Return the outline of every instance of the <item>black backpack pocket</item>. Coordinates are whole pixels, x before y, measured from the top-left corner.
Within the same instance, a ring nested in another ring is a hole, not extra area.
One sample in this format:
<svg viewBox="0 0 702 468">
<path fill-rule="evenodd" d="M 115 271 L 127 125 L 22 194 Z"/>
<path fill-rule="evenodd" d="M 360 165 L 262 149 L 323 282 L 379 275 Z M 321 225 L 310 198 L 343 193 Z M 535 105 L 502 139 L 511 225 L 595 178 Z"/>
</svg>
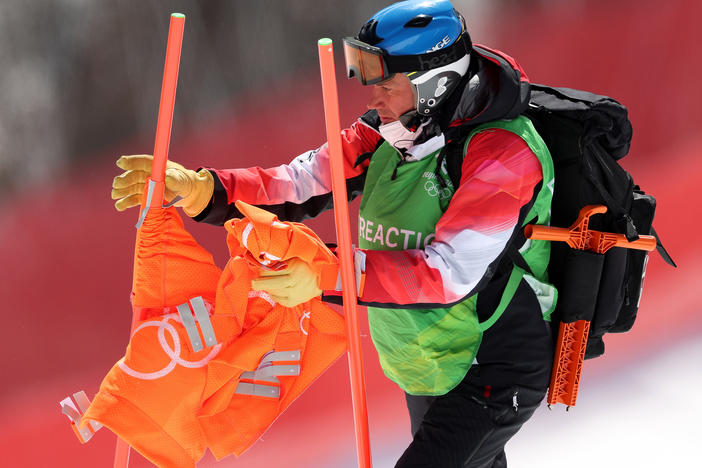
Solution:
<svg viewBox="0 0 702 468">
<path fill-rule="evenodd" d="M 586 359 L 597 357 L 604 353 L 604 343 L 601 339 L 617 321 L 621 313 L 621 309 L 625 301 L 625 286 L 627 282 L 627 273 L 629 249 L 613 248 L 603 254 L 604 262 L 595 314 L 592 321 L 585 355 Z"/>
<path fill-rule="evenodd" d="M 619 249 L 627 252 L 627 268 L 624 287 L 624 301 L 616 321 L 608 331 L 620 333 L 630 330 L 636 318 L 641 295 L 648 257 L 648 251 L 628 249 Z M 656 202 L 654 198 L 639 190 L 635 190 L 630 215 L 640 235 L 648 235 L 652 234 L 652 223 L 655 212 Z"/>
<path fill-rule="evenodd" d="M 560 313 L 559 317 L 562 322 L 569 323 L 581 320 L 592 321 L 597 300 L 600 281 L 603 270 L 605 255 L 582 250 L 568 249 L 563 264 L 563 275 L 560 281 L 553 280 L 559 290 L 559 297 L 557 307 Z"/>
</svg>

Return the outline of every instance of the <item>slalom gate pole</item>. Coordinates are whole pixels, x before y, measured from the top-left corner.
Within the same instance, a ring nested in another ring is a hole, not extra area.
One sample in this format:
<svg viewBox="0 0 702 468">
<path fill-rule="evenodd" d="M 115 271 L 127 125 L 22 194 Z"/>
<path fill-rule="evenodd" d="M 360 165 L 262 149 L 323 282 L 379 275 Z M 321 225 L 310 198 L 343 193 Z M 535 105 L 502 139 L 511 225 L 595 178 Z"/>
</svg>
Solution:
<svg viewBox="0 0 702 468">
<path fill-rule="evenodd" d="M 151 201 L 150 207 L 162 207 L 165 187 L 165 173 L 168 156 L 172 125 L 180 59 L 185 20 L 185 16 L 179 13 L 171 14 L 164 70 L 155 140 L 151 178 L 156 183 L 157 188 Z"/>
<path fill-rule="evenodd" d="M 147 183 L 141 209 L 142 211 L 140 221 L 137 225 L 138 229 L 149 208 L 162 208 L 165 189 L 165 173 L 170 141 L 177 84 L 185 19 L 185 15 L 178 13 L 171 13 L 165 61 L 154 149 L 151 175 Z M 118 437 L 115 451 L 114 468 L 125 468 L 129 465 L 130 446 Z M 134 312 L 132 317 L 131 332 L 132 334 L 139 319 Z"/>
<path fill-rule="evenodd" d="M 338 242 L 338 254 L 340 258 L 343 304 L 345 317 L 351 390 L 358 462 L 358 467 L 367 468 L 372 467 L 369 439 L 365 387 L 357 306 L 357 293 L 351 237 L 348 202 L 344 173 L 339 110 L 332 40 L 327 38 L 318 40 L 318 45 L 328 148 L 329 146 L 335 222 Z"/>
</svg>

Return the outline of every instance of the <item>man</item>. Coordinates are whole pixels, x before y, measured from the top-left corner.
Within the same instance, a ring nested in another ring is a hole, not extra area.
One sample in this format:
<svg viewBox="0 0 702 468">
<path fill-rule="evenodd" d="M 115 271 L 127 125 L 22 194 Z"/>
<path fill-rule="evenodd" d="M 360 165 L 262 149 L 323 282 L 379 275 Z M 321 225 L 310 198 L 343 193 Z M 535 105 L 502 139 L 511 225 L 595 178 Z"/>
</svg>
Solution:
<svg viewBox="0 0 702 468">
<path fill-rule="evenodd" d="M 526 222 L 549 223 L 553 170 L 549 152 L 529 121 L 521 115 L 528 105 L 529 83 L 521 67 L 508 55 L 472 44 L 464 21 L 447 0 L 397 2 L 375 14 L 361 29 L 357 37 L 343 39 L 348 75 L 373 88 L 367 112 L 341 134 L 349 196 L 363 195 L 360 208 L 358 260 L 367 277 L 359 302 L 368 306 L 370 330 L 384 373 L 405 391 L 414 439 L 395 466 L 402 467 L 506 467 L 504 445 L 532 414 L 546 393 L 553 355 L 551 335 L 547 319 L 555 304 L 555 289 L 545 281 L 550 246 L 545 241 L 525 241 L 521 229 Z M 332 207 L 327 144 L 279 167 L 191 171 L 171 162 L 167 174 L 168 195 L 182 198 L 177 204 L 196 220 L 216 224 L 239 215 L 233 203 L 236 199 L 260 206 L 287 220 L 303 220 Z M 322 293 L 317 279 L 303 263 L 293 263 L 281 272 L 267 272 L 254 284 L 283 305 L 295 305 Z M 116 163 L 127 171 L 115 179 L 112 195 L 119 210 L 137 204 L 151 163 L 149 156 L 127 156 Z M 338 300 L 338 292 L 324 291 L 327 300 Z"/>
</svg>

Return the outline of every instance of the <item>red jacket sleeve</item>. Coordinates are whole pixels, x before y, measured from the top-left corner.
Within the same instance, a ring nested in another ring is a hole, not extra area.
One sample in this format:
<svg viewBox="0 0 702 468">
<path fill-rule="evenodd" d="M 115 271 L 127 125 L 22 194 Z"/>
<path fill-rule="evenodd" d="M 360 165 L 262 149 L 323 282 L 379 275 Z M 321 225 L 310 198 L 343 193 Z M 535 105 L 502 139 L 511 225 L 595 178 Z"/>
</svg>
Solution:
<svg viewBox="0 0 702 468">
<path fill-rule="evenodd" d="M 215 182 L 215 188 L 212 202 L 194 220 L 217 224 L 223 224 L 227 219 L 240 216 L 233 203 L 238 200 L 260 207 L 277 215 L 283 221 L 298 221 L 313 217 L 332 206 L 331 181 L 328 144 L 324 143 L 321 147 L 301 154 L 288 164 L 266 169 L 259 167 L 220 170 L 208 168 L 213 174 Z M 342 145 L 345 175 L 350 199 L 361 193 L 368 161 L 356 166 L 357 159 L 364 154 L 373 152 L 381 139 L 380 134 L 359 121 L 342 131 Z"/>
</svg>

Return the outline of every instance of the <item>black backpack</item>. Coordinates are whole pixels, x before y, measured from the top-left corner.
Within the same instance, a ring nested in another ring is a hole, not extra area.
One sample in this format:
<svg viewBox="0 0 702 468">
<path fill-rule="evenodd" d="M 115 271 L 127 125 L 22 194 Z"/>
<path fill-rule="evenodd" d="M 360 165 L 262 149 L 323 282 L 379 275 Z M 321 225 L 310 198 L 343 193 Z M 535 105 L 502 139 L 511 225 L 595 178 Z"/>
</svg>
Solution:
<svg viewBox="0 0 702 468">
<path fill-rule="evenodd" d="M 555 179 L 551 226 L 568 227 L 573 224 L 584 206 L 596 204 L 607 205 L 608 211 L 590 218 L 590 229 L 625 235 L 630 242 L 640 235 L 654 235 L 657 239 L 657 250 L 668 264 L 675 264 L 658 240 L 652 225 L 656 204 L 655 198 L 643 192 L 634 182 L 630 174 L 616 162 L 628 153 L 633 131 L 625 107 L 612 98 L 577 90 L 532 84 L 529 107 L 525 112 L 548 147 L 554 163 Z M 552 242 L 548 278 L 560 292 L 553 320 L 568 323 L 584 320 L 591 322 L 585 355 L 586 360 L 604 354 L 603 334 L 631 330 L 636 317 L 648 255 L 646 251 L 614 247 L 603 254 L 571 249 L 565 242 Z M 460 179 L 460 162 L 462 158 L 447 154 L 447 169 L 455 187 Z M 529 269 L 524 261 L 518 261 L 514 245 L 509 255 L 523 268 Z M 452 152 L 464 146 L 451 144 Z"/>
</svg>

